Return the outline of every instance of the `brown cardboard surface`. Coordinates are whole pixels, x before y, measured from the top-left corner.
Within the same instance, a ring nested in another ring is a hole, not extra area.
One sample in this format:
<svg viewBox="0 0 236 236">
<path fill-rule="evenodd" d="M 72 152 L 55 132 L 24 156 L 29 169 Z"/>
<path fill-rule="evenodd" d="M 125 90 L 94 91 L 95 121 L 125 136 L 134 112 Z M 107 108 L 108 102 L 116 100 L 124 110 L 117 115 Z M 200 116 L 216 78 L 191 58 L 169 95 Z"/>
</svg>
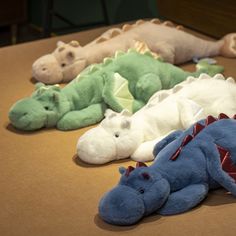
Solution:
<svg viewBox="0 0 236 236">
<path fill-rule="evenodd" d="M 53 50 L 57 40 L 66 40 L 79 39 L 83 45 L 99 35 L 105 28 L 94 30 L 13 46 L 0 49 L 0 236 L 38 236 L 109 235 L 156 235 L 160 236 L 185 235 L 197 236 L 201 235 L 228 236 L 235 235 L 236 229 L 236 199 L 221 189 L 210 193 L 207 199 L 197 207 L 186 213 L 174 216 L 163 217 L 157 214 L 146 218 L 136 225 L 125 227 L 112 226 L 105 223 L 99 218 L 97 209 L 99 200 L 104 193 L 110 189 L 117 183 L 119 176 L 117 169 L 121 165 L 126 166 L 135 164 L 129 160 L 115 162 L 101 166 L 91 166 L 75 160 L 77 138 L 89 128 L 66 132 L 53 129 L 29 133 L 16 131 L 9 123 L 7 115 L 10 107 L 16 100 L 31 94 L 34 88 L 31 78 L 31 66 L 34 60 L 40 56 Z M 218 62 L 225 66 L 225 75 L 236 77 L 236 59 L 229 59 L 218 57 Z M 185 69 L 193 70 L 193 64 L 185 65 Z"/>
</svg>

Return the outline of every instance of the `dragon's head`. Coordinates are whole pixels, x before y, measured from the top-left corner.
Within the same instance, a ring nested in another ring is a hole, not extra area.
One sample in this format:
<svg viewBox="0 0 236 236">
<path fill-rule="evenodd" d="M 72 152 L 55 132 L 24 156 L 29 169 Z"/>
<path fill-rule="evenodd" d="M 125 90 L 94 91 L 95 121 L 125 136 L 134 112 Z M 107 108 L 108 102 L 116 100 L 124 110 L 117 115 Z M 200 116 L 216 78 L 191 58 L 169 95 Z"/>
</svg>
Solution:
<svg viewBox="0 0 236 236">
<path fill-rule="evenodd" d="M 60 41 L 57 43 L 57 47 L 53 53 L 45 55 L 39 58 L 33 63 L 32 70 L 33 77 L 37 80 L 46 84 L 54 84 L 63 82 L 67 82 L 75 78 L 86 66 L 86 60 L 83 54 L 83 48 L 75 41 L 71 41 L 68 45 Z"/>
<path fill-rule="evenodd" d="M 136 168 L 130 166 L 126 169 L 122 167 L 119 172 L 122 174 L 119 184 L 114 188 L 110 191 L 104 195 L 100 202 L 99 207 L 99 213 L 102 219 L 107 222 L 112 224 L 119 225 L 128 225 L 133 224 L 140 220 L 144 216 L 148 215 L 156 211 L 164 204 L 168 197 L 170 192 L 170 186 L 167 180 L 162 177 L 161 174 L 151 168 L 147 167 L 144 163 L 137 163 Z"/>
<path fill-rule="evenodd" d="M 10 109 L 9 114 L 9 118 L 13 126 L 21 130 L 25 130 L 30 131 L 39 129 L 43 127 L 52 127 L 56 125 L 58 120 L 67 112 L 70 110 L 70 104 L 66 97 L 61 93 L 60 87 L 56 85 L 52 86 L 46 86 L 39 82 L 36 86 L 36 90 L 30 97 L 22 99 L 15 103 Z"/>
<path fill-rule="evenodd" d="M 135 151 L 142 141 L 142 135 L 137 127 L 135 127 L 130 116 L 132 115 L 126 110 L 124 110 L 120 113 L 112 112 L 109 108 L 105 113 L 105 118 L 100 125 L 90 130 L 80 137 L 78 141 L 77 147 L 77 151 L 79 158 L 88 163 L 95 164 L 103 164 L 113 160 L 115 160 L 127 158 Z"/>
</svg>

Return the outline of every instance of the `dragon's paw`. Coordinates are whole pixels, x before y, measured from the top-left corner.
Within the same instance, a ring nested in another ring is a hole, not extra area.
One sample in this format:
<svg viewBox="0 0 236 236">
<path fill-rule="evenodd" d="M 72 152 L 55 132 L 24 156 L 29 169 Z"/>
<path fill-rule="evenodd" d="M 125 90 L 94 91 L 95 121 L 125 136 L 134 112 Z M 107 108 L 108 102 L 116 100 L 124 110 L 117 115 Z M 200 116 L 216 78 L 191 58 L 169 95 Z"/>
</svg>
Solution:
<svg viewBox="0 0 236 236">
<path fill-rule="evenodd" d="M 149 141 L 142 143 L 139 147 L 131 156 L 132 159 L 139 162 L 143 162 L 152 161 L 154 158 L 153 153 L 152 153 L 154 145 L 153 142 Z"/>
</svg>

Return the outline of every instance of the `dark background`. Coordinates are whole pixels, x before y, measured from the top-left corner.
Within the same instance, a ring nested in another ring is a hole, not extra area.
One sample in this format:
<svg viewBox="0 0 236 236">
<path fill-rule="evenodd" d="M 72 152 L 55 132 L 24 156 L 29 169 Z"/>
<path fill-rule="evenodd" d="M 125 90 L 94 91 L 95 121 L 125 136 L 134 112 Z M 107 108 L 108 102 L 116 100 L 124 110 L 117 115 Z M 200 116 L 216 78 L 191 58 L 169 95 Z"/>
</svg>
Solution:
<svg viewBox="0 0 236 236">
<path fill-rule="evenodd" d="M 143 18 L 154 18 L 167 19 L 214 38 L 219 38 L 230 32 L 236 32 L 236 1 L 234 0 L 175 0 L 3 0 L 0 5 L 0 46 L 4 46 L 19 43 L 25 42 L 48 37 L 76 32 L 101 26 L 110 25 L 122 22 L 131 21 Z"/>
<path fill-rule="evenodd" d="M 0 46 L 4 46 L 38 39 L 44 37 L 69 33 L 101 26 L 107 25 L 143 18 L 153 18 L 158 16 L 157 9 L 157 4 L 156 0 L 52 0 L 8 0 L 6 1 L 2 1 L 0 9 Z"/>
</svg>

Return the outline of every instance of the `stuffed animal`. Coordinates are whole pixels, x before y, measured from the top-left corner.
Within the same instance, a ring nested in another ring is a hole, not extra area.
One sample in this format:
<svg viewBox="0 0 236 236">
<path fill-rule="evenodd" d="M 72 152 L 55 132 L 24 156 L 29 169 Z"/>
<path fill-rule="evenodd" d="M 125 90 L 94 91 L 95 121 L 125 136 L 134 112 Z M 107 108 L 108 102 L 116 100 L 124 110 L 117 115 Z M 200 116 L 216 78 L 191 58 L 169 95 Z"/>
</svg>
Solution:
<svg viewBox="0 0 236 236">
<path fill-rule="evenodd" d="M 216 41 L 207 41 L 180 30 L 181 26 L 174 27 L 174 25 L 169 21 L 162 23 L 157 19 L 149 21 L 138 20 L 135 25 L 124 25 L 122 29 L 116 28 L 109 30 L 90 43 L 82 47 L 77 41 L 72 41 L 67 44 L 58 41 L 57 48 L 50 54 L 48 54 L 41 57 L 34 62 L 32 68 L 33 77 L 37 80 L 46 84 L 53 84 L 70 81 L 76 77 L 83 69 L 89 65 L 102 62 L 103 58 L 113 56 L 117 50 L 127 51 L 129 48 L 133 48 L 136 41 L 145 42 L 152 51 L 160 54 L 164 61 L 176 64 L 179 64 L 191 60 L 195 57 L 199 58 L 220 55 L 227 57 L 236 57 L 236 51 L 235 47 L 236 43 L 236 34 L 232 34 L 226 35 L 223 39 Z"/>
<path fill-rule="evenodd" d="M 115 58 L 105 58 L 103 63 L 91 66 L 80 74 L 77 78 L 61 89 L 57 86 L 46 86 L 43 84 L 36 85 L 36 90 L 30 98 L 26 98 L 19 101 L 11 107 L 9 114 L 9 118 L 12 124 L 17 128 L 23 130 L 35 130 L 44 127 L 51 127 L 56 126 L 61 130 L 69 130 L 81 128 L 99 122 L 104 116 L 105 108 L 108 106 L 115 111 L 120 112 L 123 108 L 127 108 L 133 111 L 136 111 L 146 104 L 149 98 L 157 91 L 161 89 L 171 88 L 176 84 L 184 80 L 190 75 L 199 75 L 201 72 L 206 71 L 213 74 L 223 70 L 221 66 L 211 65 L 201 66 L 197 71 L 192 73 L 184 71 L 177 67 L 154 58 L 148 51 L 142 54 L 135 50 L 131 50 L 126 53 L 118 52 Z"/>
<path fill-rule="evenodd" d="M 136 167 L 120 168 L 121 178 L 117 186 L 103 196 L 99 204 L 99 213 L 101 218 L 108 223 L 118 225 L 130 225 L 136 223 L 143 217 L 155 213 L 163 215 L 170 215 L 182 213 L 187 211 L 199 204 L 207 195 L 209 190 L 221 187 L 225 188 L 236 198 L 236 144 L 235 140 L 236 128 L 236 114 L 233 119 L 229 119 L 225 114 L 220 114 L 218 119 L 210 116 L 185 131 L 176 131 L 170 134 L 156 145 L 154 151 L 156 158 L 154 163 L 148 167 L 142 163 L 138 163 Z"/>
<path fill-rule="evenodd" d="M 159 91 L 152 96 L 147 104 L 140 110 L 132 115 L 126 111 L 121 112 L 120 114 L 109 110 L 105 113 L 105 118 L 98 126 L 87 131 L 79 139 L 77 145 L 77 154 L 79 158 L 85 162 L 92 164 L 102 164 L 114 160 L 122 159 L 130 157 L 134 160 L 143 162 L 153 160 L 152 150 L 155 144 L 173 130 L 185 129 L 200 119 L 205 118 L 210 114 L 217 115 L 221 110 L 231 116 L 236 113 L 236 86 L 235 81 L 231 78 L 224 80 L 223 76 L 219 74 L 212 78 L 206 74 L 202 74 L 199 78 L 190 77 L 183 82 L 177 85 L 172 89 Z"/>
</svg>

